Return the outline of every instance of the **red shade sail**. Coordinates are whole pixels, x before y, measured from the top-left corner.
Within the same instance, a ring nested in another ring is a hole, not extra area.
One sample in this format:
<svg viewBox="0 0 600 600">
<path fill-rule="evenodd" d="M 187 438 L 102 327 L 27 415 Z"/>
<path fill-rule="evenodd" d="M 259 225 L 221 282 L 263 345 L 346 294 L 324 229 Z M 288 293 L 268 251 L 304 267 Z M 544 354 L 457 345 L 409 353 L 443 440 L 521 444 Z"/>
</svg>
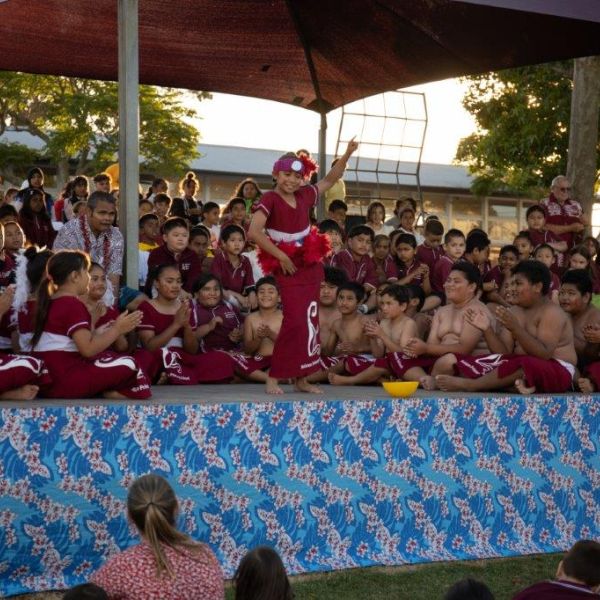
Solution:
<svg viewBox="0 0 600 600">
<path fill-rule="evenodd" d="M 140 81 L 144 83 L 262 97 L 325 112 L 359 98 L 389 90 L 443 78 L 579 56 L 600 54 L 600 2 L 589 0 L 341 0 L 140 0 Z M 0 3 L 0 69 L 113 80 L 117 80 L 117 0 L 6 0 Z"/>
</svg>

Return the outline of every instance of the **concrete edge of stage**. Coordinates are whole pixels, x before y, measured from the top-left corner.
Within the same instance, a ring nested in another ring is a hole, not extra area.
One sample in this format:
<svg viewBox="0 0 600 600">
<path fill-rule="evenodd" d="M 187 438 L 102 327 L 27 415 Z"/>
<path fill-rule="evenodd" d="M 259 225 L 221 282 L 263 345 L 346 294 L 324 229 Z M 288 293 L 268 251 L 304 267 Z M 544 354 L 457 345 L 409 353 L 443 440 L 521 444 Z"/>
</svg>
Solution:
<svg viewBox="0 0 600 600">
<path fill-rule="evenodd" d="M 296 392 L 291 385 L 283 385 L 284 395 L 270 396 L 264 393 L 264 386 L 257 384 L 227 384 L 220 385 L 174 386 L 153 386 L 153 397 L 148 400 L 110 400 L 101 398 L 85 399 L 37 399 L 30 401 L 19 401 L 5 400 L 0 402 L 0 408 L 21 408 L 45 406 L 80 406 L 104 404 L 109 405 L 135 405 L 146 404 L 150 405 L 171 404 L 219 404 L 245 402 L 289 402 L 306 401 L 387 400 L 391 399 L 380 386 L 322 386 L 323 395 L 315 395 Z M 428 391 L 419 390 L 410 397 L 439 399 L 450 398 L 465 398 L 469 399 L 518 397 L 518 394 L 509 392 L 497 393 L 475 393 Z M 550 394 L 555 398 L 579 396 L 583 398 L 583 394 L 573 392 L 569 394 Z M 600 400 L 600 393 L 592 395 Z"/>
</svg>

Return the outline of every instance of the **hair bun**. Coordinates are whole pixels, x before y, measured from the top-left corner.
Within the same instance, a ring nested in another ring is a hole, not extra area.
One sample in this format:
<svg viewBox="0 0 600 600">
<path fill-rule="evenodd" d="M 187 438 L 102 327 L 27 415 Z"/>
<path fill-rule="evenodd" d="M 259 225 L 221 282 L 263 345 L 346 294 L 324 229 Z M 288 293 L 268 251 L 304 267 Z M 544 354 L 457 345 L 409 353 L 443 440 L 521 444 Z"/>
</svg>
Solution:
<svg viewBox="0 0 600 600">
<path fill-rule="evenodd" d="M 29 261 L 36 257 L 40 250 L 36 245 L 28 247 L 24 252 L 24 255 L 27 259 Z"/>
</svg>

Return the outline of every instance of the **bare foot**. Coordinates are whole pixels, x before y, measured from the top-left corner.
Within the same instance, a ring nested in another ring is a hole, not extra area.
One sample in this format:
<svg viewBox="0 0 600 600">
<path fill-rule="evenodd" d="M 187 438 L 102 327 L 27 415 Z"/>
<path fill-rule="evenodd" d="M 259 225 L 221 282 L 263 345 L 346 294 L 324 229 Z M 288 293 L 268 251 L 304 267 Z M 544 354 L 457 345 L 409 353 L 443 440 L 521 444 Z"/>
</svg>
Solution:
<svg viewBox="0 0 600 600">
<path fill-rule="evenodd" d="M 420 385 L 423 389 L 431 391 L 437 389 L 436 381 L 434 377 L 432 376 L 424 376 L 419 379 L 419 383 Z"/>
<path fill-rule="evenodd" d="M 115 390 L 110 390 L 102 393 L 102 396 L 107 399 L 126 399 L 127 397 L 120 393 Z"/>
<path fill-rule="evenodd" d="M 446 375 L 437 375 L 435 378 L 435 382 L 439 389 L 445 391 L 467 391 L 467 388 L 469 380 L 467 379 L 454 376 Z"/>
<path fill-rule="evenodd" d="M 330 384 L 335 385 L 345 385 L 349 384 L 348 378 L 349 377 L 330 372 L 328 375 L 328 379 Z"/>
<path fill-rule="evenodd" d="M 0 399 L 15 400 L 30 400 L 34 399 L 37 394 L 39 390 L 38 386 L 28 384 L 23 386 L 6 391 L 0 394 Z"/>
<path fill-rule="evenodd" d="M 278 380 L 270 377 L 268 377 L 266 382 L 266 386 L 265 393 L 272 395 L 282 395 L 284 392 L 278 384 Z"/>
<path fill-rule="evenodd" d="M 160 375 L 158 380 L 155 385 L 166 385 L 168 381 L 168 376 L 166 372 L 164 370 Z"/>
<path fill-rule="evenodd" d="M 308 382 L 307 377 L 301 377 L 296 379 L 294 386 L 297 391 L 308 393 L 317 394 L 322 394 L 323 392 L 319 387 Z"/>
<path fill-rule="evenodd" d="M 589 378 L 583 378 L 583 377 L 578 379 L 577 384 L 581 392 L 591 394 L 595 392 L 595 386 Z"/>
<path fill-rule="evenodd" d="M 536 392 L 535 386 L 527 386 L 525 380 L 521 379 L 517 379 L 514 384 L 519 393 L 525 395 L 529 395 Z"/>
</svg>

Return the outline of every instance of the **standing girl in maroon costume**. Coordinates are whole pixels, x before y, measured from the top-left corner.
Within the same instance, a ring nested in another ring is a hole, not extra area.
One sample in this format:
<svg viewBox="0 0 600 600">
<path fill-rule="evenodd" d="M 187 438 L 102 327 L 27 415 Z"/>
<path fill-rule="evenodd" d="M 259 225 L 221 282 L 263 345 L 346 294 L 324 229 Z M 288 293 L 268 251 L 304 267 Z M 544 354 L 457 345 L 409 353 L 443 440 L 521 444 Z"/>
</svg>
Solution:
<svg viewBox="0 0 600 600">
<path fill-rule="evenodd" d="M 196 333 L 197 326 L 194 311 L 189 300 L 181 300 L 182 286 L 182 277 L 176 265 L 161 265 L 150 276 L 150 282 L 156 294 L 155 298 L 139 305 L 143 316 L 138 328 L 139 338 L 145 349 L 153 353 L 160 353 L 168 381 L 172 384 L 189 385 L 200 383 L 214 383 L 227 381 L 234 376 L 233 362 L 226 352 L 214 351 L 198 354 L 199 342 Z"/>
<path fill-rule="evenodd" d="M 46 267 L 46 274 L 38 290 L 33 334 L 31 344 L 34 355 L 44 360 L 53 383 L 41 389 L 42 396 L 60 398 L 80 398 L 93 397 L 101 393 L 106 397 L 145 399 L 151 396 L 150 388 L 147 380 L 132 357 L 105 352 L 119 337 L 135 329 L 141 319 L 140 311 L 121 314 L 112 325 L 101 332 L 92 332 L 90 313 L 78 297 L 88 292 L 90 259 L 82 251 L 69 250 L 56 253 L 49 260 Z"/>
<path fill-rule="evenodd" d="M 279 379 L 294 378 L 296 390 L 304 392 L 321 393 L 320 389 L 307 381 L 307 376 L 320 369 L 320 349 L 318 311 L 319 292 L 323 274 L 322 258 L 328 251 L 328 242 L 311 226 L 309 214 L 311 209 L 317 205 L 319 196 L 330 188 L 343 174 L 348 160 L 359 144 L 353 140 L 348 144 L 346 152 L 335 164 L 325 178 L 312 185 L 303 185 L 304 180 L 308 179 L 316 167 L 315 163 L 304 155 L 299 157 L 292 153 L 283 156 L 273 165 L 274 190 L 263 194 L 253 216 L 248 236 L 260 247 L 259 260 L 265 274 L 274 273 L 280 290 L 283 308 L 283 324 L 274 347 L 270 371 L 265 391 L 270 394 L 284 393 L 277 383 Z"/>
</svg>

